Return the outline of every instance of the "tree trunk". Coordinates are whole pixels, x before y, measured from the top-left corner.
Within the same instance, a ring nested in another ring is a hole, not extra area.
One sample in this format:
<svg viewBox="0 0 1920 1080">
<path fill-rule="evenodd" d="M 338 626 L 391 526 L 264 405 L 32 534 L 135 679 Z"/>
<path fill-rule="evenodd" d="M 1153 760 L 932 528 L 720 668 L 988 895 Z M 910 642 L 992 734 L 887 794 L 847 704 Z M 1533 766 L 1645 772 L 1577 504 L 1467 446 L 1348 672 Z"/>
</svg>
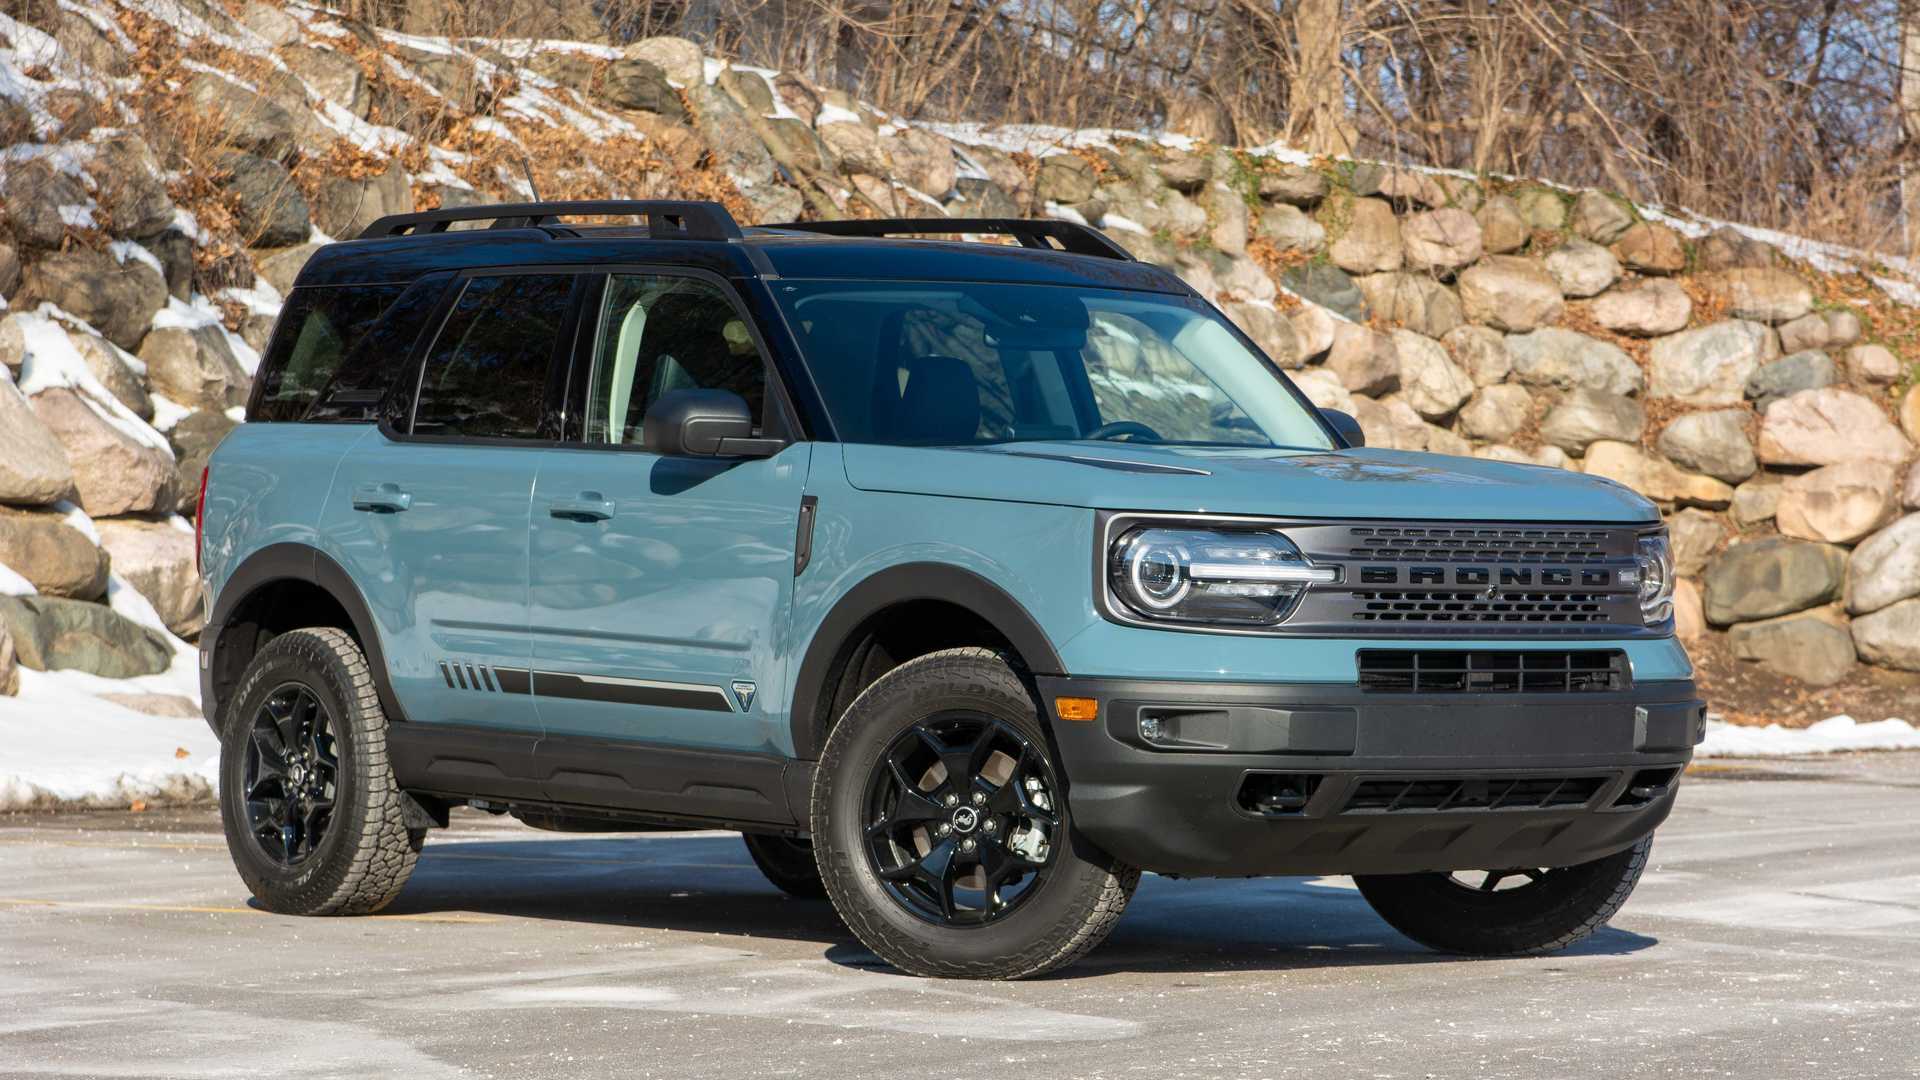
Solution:
<svg viewBox="0 0 1920 1080">
<path fill-rule="evenodd" d="M 1920 257 L 1920 178 L 1915 168 L 1916 149 L 1920 149 L 1920 0 L 1902 0 L 1900 7 L 1901 24 L 1899 104 L 1906 147 L 1902 169 L 1901 189 L 1906 246 L 1909 257 Z"/>
<path fill-rule="evenodd" d="M 1311 153 L 1333 155 L 1352 153 L 1359 137 L 1347 106 L 1343 57 L 1346 27 L 1343 0 L 1297 0 L 1294 12 L 1295 35 L 1298 51 L 1298 63 L 1290 94 L 1290 128 L 1300 136 L 1304 149 Z"/>
</svg>

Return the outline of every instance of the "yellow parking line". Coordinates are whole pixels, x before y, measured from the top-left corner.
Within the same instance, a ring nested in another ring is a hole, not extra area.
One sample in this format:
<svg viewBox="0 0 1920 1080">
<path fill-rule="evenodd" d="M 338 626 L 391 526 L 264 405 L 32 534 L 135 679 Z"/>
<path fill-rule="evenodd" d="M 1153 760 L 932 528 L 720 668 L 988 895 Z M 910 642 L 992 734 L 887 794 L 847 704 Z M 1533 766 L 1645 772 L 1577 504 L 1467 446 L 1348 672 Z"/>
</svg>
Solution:
<svg viewBox="0 0 1920 1080">
<path fill-rule="evenodd" d="M 59 908 L 144 911 L 168 913 L 268 915 L 274 914 L 261 909 L 241 906 L 170 905 L 0 897 L 0 905 Z M 373 915 L 364 917 L 384 920 L 466 924 L 482 924 L 498 922 L 497 918 L 482 915 L 421 913 L 417 914 Z"/>
<path fill-rule="evenodd" d="M 154 841 L 142 843 L 59 839 L 20 838 L 0 838 L 0 845 L 37 846 L 59 846 L 85 848 L 118 848 L 132 850 L 191 851 L 199 850 L 216 851 L 227 851 L 225 844 Z"/>
</svg>

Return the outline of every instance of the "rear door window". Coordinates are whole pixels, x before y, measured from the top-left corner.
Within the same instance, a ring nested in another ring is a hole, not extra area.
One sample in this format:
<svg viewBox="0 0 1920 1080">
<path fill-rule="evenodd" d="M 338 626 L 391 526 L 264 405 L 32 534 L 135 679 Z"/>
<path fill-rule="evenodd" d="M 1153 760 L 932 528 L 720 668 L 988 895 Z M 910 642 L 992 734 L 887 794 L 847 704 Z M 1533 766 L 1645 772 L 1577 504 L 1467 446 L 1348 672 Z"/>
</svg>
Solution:
<svg viewBox="0 0 1920 1080">
<path fill-rule="evenodd" d="M 547 440 L 558 437 L 558 418 L 550 407 L 549 380 L 568 318 L 575 277 L 571 275 L 529 274 L 469 277 L 422 365 L 411 427 L 414 435 L 487 439 Z"/>
</svg>

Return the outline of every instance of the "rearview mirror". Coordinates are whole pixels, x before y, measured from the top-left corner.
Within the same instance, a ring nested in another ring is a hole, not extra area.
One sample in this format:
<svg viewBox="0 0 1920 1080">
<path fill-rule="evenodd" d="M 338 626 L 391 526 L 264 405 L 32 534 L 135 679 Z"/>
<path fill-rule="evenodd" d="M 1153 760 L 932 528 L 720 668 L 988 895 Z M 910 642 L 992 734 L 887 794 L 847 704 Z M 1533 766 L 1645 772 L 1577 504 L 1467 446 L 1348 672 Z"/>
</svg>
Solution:
<svg viewBox="0 0 1920 1080">
<path fill-rule="evenodd" d="M 1364 432 L 1355 418 L 1346 412 L 1324 408 L 1319 410 L 1321 416 L 1334 430 L 1347 445 L 1352 448 L 1362 447 L 1366 445 Z"/>
<path fill-rule="evenodd" d="M 666 456 L 769 457 L 785 446 L 781 440 L 755 437 L 753 418 L 745 400 L 731 391 L 712 389 L 692 389 L 666 392 L 646 410 L 643 422 L 643 444 L 647 450 Z"/>
</svg>

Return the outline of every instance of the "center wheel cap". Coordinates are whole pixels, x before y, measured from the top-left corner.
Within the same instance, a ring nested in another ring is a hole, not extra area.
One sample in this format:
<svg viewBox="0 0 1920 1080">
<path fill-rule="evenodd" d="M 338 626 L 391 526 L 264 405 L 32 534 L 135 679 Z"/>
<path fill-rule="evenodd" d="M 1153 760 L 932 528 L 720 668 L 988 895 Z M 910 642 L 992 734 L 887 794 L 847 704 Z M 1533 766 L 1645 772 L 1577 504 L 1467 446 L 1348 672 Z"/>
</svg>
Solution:
<svg viewBox="0 0 1920 1080">
<path fill-rule="evenodd" d="M 970 806 L 962 806 L 953 811 L 951 817 L 951 823 L 955 832 L 964 834 L 972 832 L 980 823 L 980 815 L 978 810 Z"/>
</svg>

